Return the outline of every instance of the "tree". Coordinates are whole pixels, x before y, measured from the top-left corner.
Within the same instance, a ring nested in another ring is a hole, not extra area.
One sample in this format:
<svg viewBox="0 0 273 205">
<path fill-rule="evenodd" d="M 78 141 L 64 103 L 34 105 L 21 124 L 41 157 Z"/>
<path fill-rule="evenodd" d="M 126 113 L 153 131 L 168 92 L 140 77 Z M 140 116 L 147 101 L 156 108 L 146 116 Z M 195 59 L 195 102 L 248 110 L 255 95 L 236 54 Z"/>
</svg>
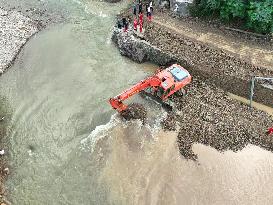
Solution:
<svg viewBox="0 0 273 205">
<path fill-rule="evenodd" d="M 273 0 L 268 0 L 264 1 L 251 1 L 247 13 L 247 26 L 252 29 L 253 29 L 258 32 L 265 33 L 273 32 Z"/>
</svg>

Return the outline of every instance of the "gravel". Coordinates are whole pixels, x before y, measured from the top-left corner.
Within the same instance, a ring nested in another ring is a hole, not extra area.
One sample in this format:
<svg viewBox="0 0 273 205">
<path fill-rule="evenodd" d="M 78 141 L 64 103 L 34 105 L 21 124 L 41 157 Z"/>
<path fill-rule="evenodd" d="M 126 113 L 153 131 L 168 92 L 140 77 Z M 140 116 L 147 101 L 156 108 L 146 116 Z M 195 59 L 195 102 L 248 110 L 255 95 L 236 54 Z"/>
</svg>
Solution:
<svg viewBox="0 0 273 205">
<path fill-rule="evenodd" d="M 12 63 L 16 57 L 18 53 L 22 47 L 27 41 L 31 36 L 38 32 L 38 28 L 36 24 L 30 19 L 15 11 L 8 11 L 0 8 L 0 36 L 1 34 L 0 43 L 0 70 L 5 72 Z"/>
<path fill-rule="evenodd" d="M 228 97 L 224 91 L 212 85 L 207 84 L 195 78 L 192 83 L 186 88 L 187 94 L 186 96 L 173 98 L 176 106 L 179 111 L 175 114 L 170 114 L 171 118 L 165 119 L 162 123 L 164 128 L 170 130 L 174 130 L 175 124 L 170 126 L 173 120 L 179 122 L 178 146 L 181 154 L 186 158 L 196 160 L 197 156 L 193 153 L 192 148 L 193 143 L 200 143 L 211 146 L 220 151 L 230 150 L 237 151 L 242 149 L 248 144 L 253 144 L 259 146 L 273 152 L 273 138 L 265 134 L 267 129 L 273 125 L 273 120 L 271 116 L 264 112 L 257 110 L 251 108 Z"/>
<path fill-rule="evenodd" d="M 250 86 L 249 83 L 252 76 L 260 76 L 269 77 L 273 76 L 273 71 L 269 68 L 253 66 L 247 59 L 243 60 L 222 50 L 217 49 L 201 43 L 194 39 L 190 39 L 152 22 L 152 23 L 146 25 L 145 30 L 145 38 L 151 45 L 155 46 L 165 53 L 172 55 L 177 61 L 180 64 L 190 71 L 193 76 L 198 76 L 202 80 L 209 83 L 212 82 L 218 87 L 226 91 L 248 98 L 249 96 L 249 90 Z M 255 88 L 255 93 L 254 100 L 267 105 L 273 107 L 273 94 L 272 90 L 269 90 L 258 84 Z"/>
</svg>

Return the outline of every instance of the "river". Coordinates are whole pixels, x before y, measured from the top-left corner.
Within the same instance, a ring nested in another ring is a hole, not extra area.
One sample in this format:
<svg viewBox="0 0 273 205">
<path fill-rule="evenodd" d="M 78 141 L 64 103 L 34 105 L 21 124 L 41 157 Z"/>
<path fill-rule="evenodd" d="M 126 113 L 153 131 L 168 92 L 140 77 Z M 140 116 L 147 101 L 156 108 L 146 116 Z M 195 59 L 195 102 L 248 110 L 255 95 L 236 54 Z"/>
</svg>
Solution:
<svg viewBox="0 0 273 205">
<path fill-rule="evenodd" d="M 66 20 L 62 23 L 50 26 L 33 37 L 24 48 L 10 70 L 0 79 L 0 91 L 9 101 L 12 112 L 9 135 L 10 145 L 8 152 L 11 162 L 12 171 L 7 183 L 11 202 L 16 205 L 75 204 L 80 205 L 129 204 L 273 204 L 273 154 L 252 145 L 237 153 L 230 152 L 220 153 L 213 149 L 199 144 L 193 147 L 199 157 L 197 162 L 185 160 L 180 155 L 176 145 L 176 132 L 164 132 L 160 129 L 159 121 L 166 113 L 156 104 L 137 97 L 134 100 L 145 104 L 149 111 L 149 122 L 144 126 L 139 122 L 124 122 L 110 107 L 107 100 L 129 86 L 151 73 L 156 67 L 150 64 L 137 64 L 121 56 L 118 50 L 111 42 L 111 30 L 115 20 L 115 16 L 127 3 L 110 4 L 98 1 L 76 0 L 50 0 L 46 1 L 26 0 L 8 0 L 9 4 L 26 8 L 44 6 L 49 10 L 62 13 Z M 6 2 L 1 0 L 1 4 Z"/>
</svg>

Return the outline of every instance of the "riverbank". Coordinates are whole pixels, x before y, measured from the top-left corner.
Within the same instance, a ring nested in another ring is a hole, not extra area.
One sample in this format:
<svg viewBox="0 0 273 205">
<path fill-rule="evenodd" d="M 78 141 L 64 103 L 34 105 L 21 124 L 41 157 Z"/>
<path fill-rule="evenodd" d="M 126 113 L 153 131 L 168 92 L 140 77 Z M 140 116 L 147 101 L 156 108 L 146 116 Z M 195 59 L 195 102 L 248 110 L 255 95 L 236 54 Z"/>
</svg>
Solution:
<svg viewBox="0 0 273 205">
<path fill-rule="evenodd" d="M 31 36 L 38 32 L 38 25 L 29 18 L 23 15 L 16 11 L 12 10 L 5 10 L 0 7 L 0 22 L 1 26 L 0 31 L 1 35 L 0 44 L 0 56 L 1 54 L 0 63 L 0 71 L 1 73 L 5 72 L 11 66 L 19 52 Z"/>
<path fill-rule="evenodd" d="M 23 47 L 26 43 L 33 35 L 39 31 L 39 25 L 31 19 L 14 10 L 6 10 L 0 7 L 0 22 L 1 26 L 0 31 L 1 35 L 0 42 L 0 75 L 7 71 L 9 67 L 11 67 L 17 56 Z M 1 152 L 0 161 L 0 203 L 6 203 L 5 200 L 7 193 L 4 184 L 9 174 L 8 159 L 7 153 L 8 147 L 7 131 L 8 127 L 8 115 L 7 108 L 5 103 L 5 99 L 1 98 L 0 107 L 0 148 Z"/>
<path fill-rule="evenodd" d="M 19 6 L 15 7 L 7 2 L 7 3 L 2 2 L 0 6 L 0 25 L 1 23 L 0 33 L 1 37 L 0 42 L 1 47 L 0 48 L 0 76 L 6 72 L 14 63 L 17 57 L 28 41 L 37 33 L 43 29 L 50 24 L 56 22 L 60 22 L 60 18 L 54 18 L 45 11 L 39 10 L 35 8 L 30 5 L 24 9 Z M 8 199 L 8 191 L 6 190 L 5 183 L 10 173 L 9 160 L 9 137 L 7 133 L 8 129 L 8 122 L 10 117 L 8 111 L 7 103 L 5 99 L 1 97 L 0 106 L 0 148 L 1 152 L 0 157 L 0 204 L 10 204 L 7 199 Z"/>
<path fill-rule="evenodd" d="M 230 51 L 231 46 L 226 49 L 221 43 L 217 44 L 211 39 L 207 39 L 206 43 L 196 39 L 203 34 L 197 35 L 196 30 L 193 34 L 189 23 L 187 30 L 187 36 L 181 27 L 174 28 L 166 23 L 161 22 L 156 18 L 157 22 L 149 22 L 145 24 L 145 32 L 141 35 L 130 30 L 127 34 L 121 31 L 113 33 L 113 38 L 122 54 L 138 62 L 150 61 L 159 65 L 163 63 L 162 54 L 169 57 L 165 59 L 167 65 L 175 61 L 182 65 L 192 74 L 194 79 L 191 85 L 186 88 L 188 94 L 182 98 L 177 97 L 173 99 L 179 112 L 169 113 L 167 119 L 162 123 L 164 129 L 173 130 L 177 129 L 179 131 L 178 138 L 178 144 L 181 154 L 188 159 L 195 159 L 197 158 L 192 151 L 192 145 L 197 142 L 212 146 L 220 151 L 229 150 L 237 151 L 242 149 L 248 144 L 253 144 L 259 146 L 268 150 L 273 151 L 273 144 L 271 138 L 265 134 L 267 128 L 273 125 L 272 116 L 264 112 L 252 109 L 245 105 L 228 97 L 228 92 L 248 98 L 249 96 L 249 81 L 252 76 L 273 76 L 273 71 L 265 65 L 254 65 L 251 57 L 248 59 L 246 55 L 234 54 Z M 272 90 L 266 88 L 261 85 L 257 85 L 255 92 L 255 100 L 269 106 L 273 107 L 273 94 Z M 150 49 L 146 49 L 147 46 L 161 53 L 157 58 L 151 57 Z M 267 56 L 271 56 L 270 50 Z M 140 55 L 145 57 L 136 58 Z M 258 59 L 258 54 L 254 57 Z M 125 12 L 127 16 L 129 12 Z"/>
</svg>

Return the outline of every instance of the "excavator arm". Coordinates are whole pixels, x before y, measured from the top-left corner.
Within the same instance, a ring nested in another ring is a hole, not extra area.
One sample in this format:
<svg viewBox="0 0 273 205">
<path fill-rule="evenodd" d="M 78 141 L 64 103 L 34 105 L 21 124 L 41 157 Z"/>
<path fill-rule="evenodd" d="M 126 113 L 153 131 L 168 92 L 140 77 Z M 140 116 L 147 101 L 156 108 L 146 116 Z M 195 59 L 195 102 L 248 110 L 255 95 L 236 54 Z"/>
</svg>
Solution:
<svg viewBox="0 0 273 205">
<path fill-rule="evenodd" d="M 120 112 L 121 112 L 127 109 L 128 106 L 123 103 L 123 101 L 145 89 L 149 87 L 155 87 L 160 85 L 161 83 L 160 79 L 158 77 L 154 76 L 153 76 L 141 81 L 125 91 L 119 95 L 113 98 L 109 98 L 111 99 L 109 101 L 112 107 Z"/>
</svg>

